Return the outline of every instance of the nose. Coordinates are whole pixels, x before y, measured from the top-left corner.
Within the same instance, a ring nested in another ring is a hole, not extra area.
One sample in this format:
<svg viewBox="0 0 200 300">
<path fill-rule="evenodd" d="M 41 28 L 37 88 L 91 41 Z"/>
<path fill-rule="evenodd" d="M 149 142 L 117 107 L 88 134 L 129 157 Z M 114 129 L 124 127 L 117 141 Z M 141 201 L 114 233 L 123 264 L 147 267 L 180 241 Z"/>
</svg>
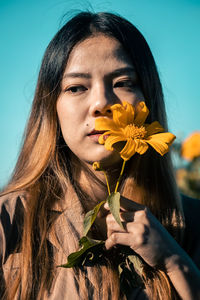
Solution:
<svg viewBox="0 0 200 300">
<path fill-rule="evenodd" d="M 109 91 L 109 89 L 102 86 L 97 88 L 96 88 L 92 96 L 90 110 L 90 114 L 94 117 L 102 116 L 106 116 L 110 117 L 112 116 L 111 105 L 119 101 L 112 91 Z"/>
<path fill-rule="evenodd" d="M 93 107 L 92 112 L 92 116 L 95 117 L 102 116 L 100 115 L 107 116 L 111 116 L 112 114 L 111 107 L 110 109 L 111 105 L 102 106 L 100 102 L 98 101 L 96 101 L 96 105 Z"/>
</svg>

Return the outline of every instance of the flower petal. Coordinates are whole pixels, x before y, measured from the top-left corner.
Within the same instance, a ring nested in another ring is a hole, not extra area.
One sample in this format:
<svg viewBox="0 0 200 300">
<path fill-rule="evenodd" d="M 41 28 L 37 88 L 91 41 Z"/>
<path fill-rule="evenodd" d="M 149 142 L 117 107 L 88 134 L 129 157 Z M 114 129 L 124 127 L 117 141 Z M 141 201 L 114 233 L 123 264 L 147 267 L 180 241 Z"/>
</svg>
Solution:
<svg viewBox="0 0 200 300">
<path fill-rule="evenodd" d="M 123 101 L 123 106 L 125 107 L 126 113 L 126 124 L 132 124 L 134 121 L 135 110 L 133 106 L 129 103 L 125 101 Z"/>
<path fill-rule="evenodd" d="M 115 123 L 117 126 L 124 127 L 129 124 L 132 124 L 134 120 L 135 109 L 134 108 L 131 104 L 125 101 L 123 101 L 123 104 L 116 104 L 112 106 L 111 107 L 113 114 L 113 119 Z"/>
<path fill-rule="evenodd" d="M 163 155 L 169 151 L 169 147 L 172 143 L 176 137 L 172 133 L 166 132 L 168 133 L 159 133 L 151 136 L 146 139 L 145 141 L 155 149 L 159 154 L 163 156 Z"/>
<path fill-rule="evenodd" d="M 124 147 L 120 153 L 121 158 L 126 161 L 130 159 L 135 153 L 136 151 L 135 152 L 135 147 L 136 145 L 134 140 L 130 138 L 127 141 L 126 145 Z"/>
<path fill-rule="evenodd" d="M 112 151 L 113 149 L 113 145 L 118 142 L 125 141 L 126 141 L 126 137 L 122 134 L 118 135 L 113 135 L 111 134 L 106 140 L 104 145 L 107 150 Z"/>
<path fill-rule="evenodd" d="M 98 140 L 99 144 L 105 144 L 105 140 L 107 140 L 103 138 L 105 137 L 103 136 L 110 135 L 111 132 L 109 131 L 107 131 L 101 135 Z"/>
<path fill-rule="evenodd" d="M 136 113 L 137 113 L 135 118 L 134 123 L 139 126 L 143 125 L 149 113 L 149 111 L 144 101 L 140 102 L 139 102 L 136 107 Z"/>
<path fill-rule="evenodd" d="M 141 140 L 135 140 L 136 145 L 135 150 L 135 151 L 141 155 L 143 154 L 148 150 L 149 146 L 146 142 L 147 141 Z"/>
<path fill-rule="evenodd" d="M 113 114 L 113 120 L 116 125 L 116 126 L 121 127 L 125 127 L 127 124 L 127 120 L 125 108 L 121 105 L 120 104 L 116 104 L 111 107 Z"/>
<path fill-rule="evenodd" d="M 95 119 L 95 130 L 101 130 L 99 131 L 106 130 L 116 130 L 118 129 L 115 124 L 113 120 L 106 117 L 100 117 Z"/>
<path fill-rule="evenodd" d="M 147 134 L 148 136 L 161 132 L 165 131 L 164 130 L 164 129 L 160 124 L 158 121 L 154 121 L 153 123 L 149 124 L 144 124 L 145 130 L 146 128 Z"/>
</svg>

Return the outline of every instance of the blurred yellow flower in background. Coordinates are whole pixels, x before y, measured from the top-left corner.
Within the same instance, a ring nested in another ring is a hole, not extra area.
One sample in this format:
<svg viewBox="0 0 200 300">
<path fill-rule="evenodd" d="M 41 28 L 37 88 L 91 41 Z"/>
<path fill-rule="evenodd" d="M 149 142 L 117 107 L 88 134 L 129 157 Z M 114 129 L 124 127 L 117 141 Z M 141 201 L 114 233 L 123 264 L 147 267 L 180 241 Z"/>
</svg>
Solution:
<svg viewBox="0 0 200 300">
<path fill-rule="evenodd" d="M 189 161 L 191 161 L 195 158 L 200 157 L 200 132 L 194 132 L 182 143 L 181 154 L 183 158 Z"/>
</svg>

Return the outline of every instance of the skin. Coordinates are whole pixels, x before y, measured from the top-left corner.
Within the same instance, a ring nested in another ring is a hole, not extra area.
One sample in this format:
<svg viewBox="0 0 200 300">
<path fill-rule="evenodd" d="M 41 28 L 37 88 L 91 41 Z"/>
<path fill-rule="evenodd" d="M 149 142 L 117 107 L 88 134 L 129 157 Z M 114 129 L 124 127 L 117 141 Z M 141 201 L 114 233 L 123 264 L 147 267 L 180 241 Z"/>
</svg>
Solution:
<svg viewBox="0 0 200 300">
<path fill-rule="evenodd" d="M 118 244 L 129 246 L 147 262 L 150 266 L 160 268 L 166 272 L 175 288 L 182 299 L 187 300 L 194 299 L 200 299 L 200 290 L 199 286 L 200 282 L 200 273 L 198 269 L 191 259 L 161 224 L 153 215 L 147 207 L 125 198 L 121 197 L 120 204 L 121 202 L 121 220 L 124 226 L 124 230 L 118 225 L 111 214 L 108 214 L 106 218 L 107 226 L 107 235 L 108 237 L 105 243 L 106 248 L 109 249 Z M 105 208 L 109 211 L 108 205 L 106 203 Z"/>
<path fill-rule="evenodd" d="M 107 151 L 104 146 L 99 144 L 97 139 L 89 137 L 88 134 L 94 129 L 95 123 L 95 119 L 99 117 L 109 117 L 109 107 L 116 103 L 120 103 L 124 100 L 132 104 L 136 104 L 139 101 L 145 100 L 138 84 L 138 79 L 132 63 L 120 44 L 114 39 L 100 35 L 85 40 L 77 45 L 71 53 L 65 70 L 62 82 L 62 90 L 57 103 L 57 111 L 63 136 L 67 144 L 74 154 L 82 161 L 90 165 L 95 161 L 99 161 L 104 163 L 108 167 L 116 163 L 122 162 L 119 156 L 116 152 Z"/>
<path fill-rule="evenodd" d="M 105 149 L 103 145 L 98 145 L 98 135 L 88 136 L 94 128 L 95 118 L 102 117 L 109 118 L 109 107 L 115 103 L 120 103 L 125 100 L 134 105 L 139 101 L 145 100 L 138 84 L 138 78 L 131 61 L 119 42 L 112 38 L 99 34 L 83 41 L 76 45 L 71 53 L 63 76 L 62 85 L 62 90 L 57 102 L 57 112 L 63 136 L 67 145 L 76 156 L 84 163 L 91 168 L 91 164 L 95 161 L 99 161 L 103 163 L 106 168 L 115 166 L 119 169 L 121 165 L 121 160 L 119 156 L 116 152 L 110 152 Z M 152 214 L 147 207 L 139 204 L 141 195 L 137 192 L 137 202 L 121 197 L 121 219 L 124 225 L 124 230 L 117 224 L 110 212 L 106 203 L 102 213 L 98 216 L 97 223 L 106 239 L 105 245 L 108 250 L 118 244 L 129 246 L 145 260 L 150 266 L 155 267 L 161 266 L 165 270 L 174 286 L 181 298 L 186 300 L 195 299 L 200 299 L 200 272 L 186 253 L 176 242 L 173 238 Z M 94 182 L 89 182 L 84 173 L 80 171 L 80 182 L 87 192 L 96 202 L 106 198 L 107 194 L 106 188 L 98 185 Z M 116 176 L 109 176 L 113 179 L 116 183 Z M 99 172 L 95 173 L 103 181 Z M 91 209 L 95 206 L 93 202 Z"/>
</svg>

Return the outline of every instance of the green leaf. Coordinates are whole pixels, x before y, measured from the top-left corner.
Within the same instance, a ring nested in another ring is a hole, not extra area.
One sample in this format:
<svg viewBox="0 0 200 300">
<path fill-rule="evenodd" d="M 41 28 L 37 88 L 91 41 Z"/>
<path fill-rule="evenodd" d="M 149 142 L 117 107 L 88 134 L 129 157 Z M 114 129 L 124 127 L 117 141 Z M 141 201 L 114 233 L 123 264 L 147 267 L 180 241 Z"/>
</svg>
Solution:
<svg viewBox="0 0 200 300">
<path fill-rule="evenodd" d="M 123 228 L 123 226 L 120 219 L 120 193 L 118 192 L 114 193 L 112 193 L 108 196 L 107 201 L 111 212 L 117 223 Z"/>
<path fill-rule="evenodd" d="M 101 207 L 106 201 L 103 201 L 101 202 L 97 205 L 96 205 L 94 209 L 89 211 L 85 216 L 83 225 L 84 227 L 84 236 L 86 236 L 91 227 L 94 222 L 99 211 Z"/>
<path fill-rule="evenodd" d="M 79 244 L 81 247 L 82 248 L 78 251 L 71 253 L 68 257 L 68 261 L 66 264 L 60 265 L 57 267 L 61 267 L 70 268 L 79 265 L 83 260 L 84 262 L 88 250 L 103 244 L 104 242 L 105 241 L 91 239 L 85 236 L 80 239 Z M 94 256 L 94 254 L 91 250 L 92 257 L 91 260 Z"/>
<path fill-rule="evenodd" d="M 134 268 L 139 275 L 141 276 L 143 274 L 143 270 L 144 264 L 142 260 L 136 255 L 129 255 L 128 258 L 133 264 L 134 266 Z"/>
</svg>

